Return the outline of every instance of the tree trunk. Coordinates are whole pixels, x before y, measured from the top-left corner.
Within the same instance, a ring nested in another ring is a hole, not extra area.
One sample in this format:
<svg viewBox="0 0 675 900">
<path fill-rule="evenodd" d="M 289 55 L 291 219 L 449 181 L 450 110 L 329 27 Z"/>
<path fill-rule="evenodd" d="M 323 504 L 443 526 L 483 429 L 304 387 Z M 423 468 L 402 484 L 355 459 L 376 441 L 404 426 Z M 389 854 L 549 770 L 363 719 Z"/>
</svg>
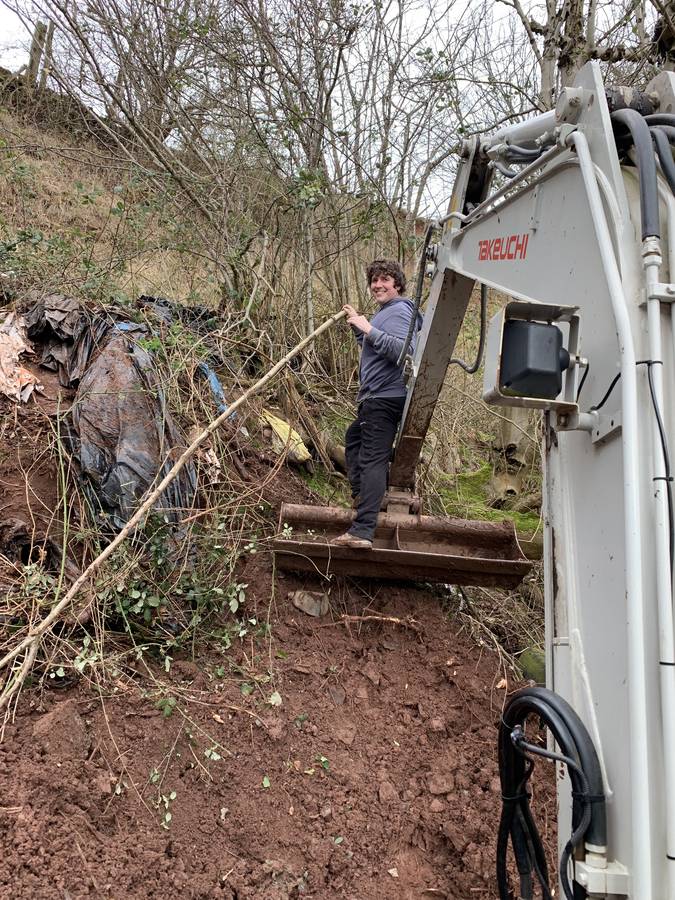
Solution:
<svg viewBox="0 0 675 900">
<path fill-rule="evenodd" d="M 306 267 L 305 300 L 306 326 L 305 333 L 309 334 L 314 331 L 314 312 L 313 289 L 314 250 L 313 249 L 313 211 L 311 207 L 306 209 L 303 225 L 304 225 L 304 248 Z"/>
<path fill-rule="evenodd" d="M 41 59 L 43 55 L 47 30 L 47 25 L 43 22 L 37 22 L 33 34 L 29 55 L 29 60 L 26 75 L 26 81 L 31 89 L 37 87 L 37 80 Z"/>
<path fill-rule="evenodd" d="M 562 86 L 567 86 L 572 84 L 579 70 L 586 60 L 586 44 L 584 7 L 583 0 L 569 0 L 564 20 L 558 64 Z"/>
<path fill-rule="evenodd" d="M 47 80 L 51 72 L 52 66 L 52 50 L 54 30 L 55 26 L 53 21 L 50 21 L 47 30 L 44 48 L 44 53 L 42 70 L 40 76 L 39 86 L 40 90 L 46 89 Z"/>
</svg>

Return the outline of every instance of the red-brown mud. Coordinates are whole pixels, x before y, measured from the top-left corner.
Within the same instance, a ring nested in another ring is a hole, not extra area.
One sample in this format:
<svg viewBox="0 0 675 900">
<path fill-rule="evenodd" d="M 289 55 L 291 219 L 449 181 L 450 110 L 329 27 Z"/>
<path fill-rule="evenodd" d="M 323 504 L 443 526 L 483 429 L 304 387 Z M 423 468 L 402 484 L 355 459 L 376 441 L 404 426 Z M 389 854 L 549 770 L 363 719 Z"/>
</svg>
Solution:
<svg viewBox="0 0 675 900">
<path fill-rule="evenodd" d="M 5 898 L 244 898 L 453 898 L 495 898 L 493 871 L 500 796 L 495 747 L 496 723 L 503 697 L 496 655 L 477 653 L 429 590 L 367 585 L 371 598 L 353 589 L 332 597 L 332 614 L 315 620 L 296 610 L 285 597 L 299 583 L 280 577 L 270 608 L 271 637 L 247 637 L 220 658 L 174 659 L 164 682 L 177 702 L 170 716 L 155 706 L 149 678 L 120 673 L 115 691 L 98 696 L 89 684 L 37 694 L 27 691 L 0 747 L 0 832 L 4 849 L 0 863 L 0 897 Z M 414 621 L 415 628 L 373 621 L 344 623 L 341 614 L 359 615 L 365 613 Z M 264 557 L 243 577 L 260 578 Z M 265 596 L 251 601 L 264 616 Z"/>
<path fill-rule="evenodd" d="M 35 394 L 28 405 L 18 405 L 0 396 L 0 589 L 4 590 L 10 587 L 16 572 L 13 567 L 39 561 L 53 551 L 61 533 L 61 511 L 58 507 L 58 492 L 57 488 L 58 468 L 50 448 L 57 439 L 57 412 L 70 402 L 70 393 L 59 387 L 57 376 L 30 363 L 26 365 L 39 376 L 43 389 Z"/>
</svg>

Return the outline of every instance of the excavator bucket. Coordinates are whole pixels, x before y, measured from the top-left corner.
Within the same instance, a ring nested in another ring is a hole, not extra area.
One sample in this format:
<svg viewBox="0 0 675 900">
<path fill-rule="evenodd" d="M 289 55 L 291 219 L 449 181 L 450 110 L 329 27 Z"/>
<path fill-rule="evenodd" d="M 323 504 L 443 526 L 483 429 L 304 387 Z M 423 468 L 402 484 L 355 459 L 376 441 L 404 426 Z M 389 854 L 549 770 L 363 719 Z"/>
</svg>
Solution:
<svg viewBox="0 0 675 900">
<path fill-rule="evenodd" d="M 509 588 L 517 587 L 532 565 L 521 552 L 512 523 L 497 523 L 418 515 L 380 513 L 372 550 L 358 550 L 332 545 L 330 540 L 348 529 L 354 515 L 353 511 L 340 508 L 282 504 L 278 533 L 273 542 L 276 564 L 282 570 L 313 573 L 325 577 L 335 574 L 379 579 L 424 581 Z"/>
</svg>

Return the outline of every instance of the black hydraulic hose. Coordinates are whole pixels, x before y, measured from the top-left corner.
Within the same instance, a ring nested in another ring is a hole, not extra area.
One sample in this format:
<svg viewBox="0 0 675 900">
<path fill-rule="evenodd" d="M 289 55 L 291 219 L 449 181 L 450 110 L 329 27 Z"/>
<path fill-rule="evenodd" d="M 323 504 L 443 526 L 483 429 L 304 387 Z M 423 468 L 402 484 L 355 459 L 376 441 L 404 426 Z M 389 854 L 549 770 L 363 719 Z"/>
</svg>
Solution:
<svg viewBox="0 0 675 900">
<path fill-rule="evenodd" d="M 506 858 L 509 835 L 517 856 L 519 873 L 523 884 L 523 843 L 529 847 L 530 862 L 539 879 L 544 898 L 551 897 L 542 843 L 530 813 L 526 786 L 534 763 L 525 754 L 525 750 L 567 763 L 572 789 L 572 834 L 561 857 L 560 877 L 567 900 L 585 895 L 574 892 L 569 882 L 568 865 L 575 848 L 585 838 L 589 843 L 606 846 L 606 814 L 601 769 L 592 741 L 579 717 L 561 697 L 544 688 L 526 688 L 514 695 L 505 707 L 499 731 L 499 760 L 503 805 L 497 844 L 497 878 L 500 900 L 510 900 L 510 891 Z M 551 754 L 548 750 L 524 743 L 524 721 L 531 715 L 536 715 L 551 732 L 562 754 Z"/>
<path fill-rule="evenodd" d="M 675 114 L 659 113 L 654 113 L 644 117 L 644 121 L 649 127 L 657 125 L 675 126 Z"/>
<path fill-rule="evenodd" d="M 662 129 L 662 127 L 654 126 L 649 128 L 656 150 L 662 170 L 672 192 L 675 194 L 675 163 L 673 160 L 670 141 Z"/>
<path fill-rule="evenodd" d="M 675 142 L 675 119 L 672 125 L 661 124 L 659 125 L 650 125 L 650 130 L 653 128 L 657 128 L 665 134 L 668 138 L 671 143 Z"/>
<path fill-rule="evenodd" d="M 520 880 L 520 894 L 523 900 L 530 900 L 533 896 L 532 870 L 536 872 L 540 884 L 545 892 L 548 884 L 548 872 L 544 851 L 538 834 L 529 814 L 529 808 L 516 804 L 513 808 L 513 814 L 510 818 L 510 833 Z M 525 757 L 525 772 L 516 792 L 516 796 L 522 796 L 526 791 L 526 786 L 534 769 L 534 761 Z"/>
<path fill-rule="evenodd" d="M 534 768 L 534 762 L 526 757 L 518 757 L 523 766 L 518 767 L 518 771 L 524 773 L 518 782 L 514 771 L 509 778 L 502 776 L 502 799 L 503 803 L 497 842 L 497 880 L 501 898 L 511 898 L 508 880 L 507 861 L 509 835 L 512 842 L 521 884 L 521 894 L 523 887 L 530 883 L 532 870 L 536 872 L 544 900 L 553 900 L 549 888 L 549 880 L 544 848 L 530 813 L 526 786 Z M 530 896 L 524 893 L 525 900 L 530 900 Z M 510 792 L 504 791 L 508 783 Z M 500 752 L 500 770 L 502 757 Z"/>
<path fill-rule="evenodd" d="M 500 828 L 502 839 L 498 846 L 497 865 L 497 879 L 501 900 L 510 900 L 507 866 L 506 851 L 509 833 L 515 853 L 518 853 L 520 842 L 518 833 L 520 828 L 518 812 L 522 813 L 522 819 L 526 824 L 536 852 L 531 866 L 537 871 L 544 897 L 551 900 L 545 856 L 540 836 L 532 819 L 529 807 L 529 796 L 524 789 L 534 767 L 533 762 L 523 755 L 515 752 L 512 740 L 512 730 L 523 722 L 534 709 L 527 709 L 512 722 L 507 707 L 499 730 L 499 761 L 503 806 Z M 572 738 L 563 720 L 552 709 L 544 718 L 561 746 L 572 747 Z M 573 811 L 573 824 L 578 824 Z M 575 790 L 579 786 L 573 783 Z"/>
<path fill-rule="evenodd" d="M 584 835 L 590 822 L 591 812 L 588 783 L 584 773 L 573 759 L 562 754 L 558 754 L 529 743 L 524 740 L 524 734 L 521 727 L 517 725 L 511 736 L 512 741 L 517 750 L 522 753 L 529 752 L 551 760 L 564 763 L 570 772 L 575 770 L 584 788 L 583 807 L 582 818 L 567 842 L 561 856 L 559 871 L 562 885 L 568 900 L 574 900 L 574 893 L 568 882 L 568 867 L 573 851 Z"/>
<path fill-rule="evenodd" d="M 523 831 L 526 837 L 532 867 L 536 874 L 543 893 L 544 900 L 552 900 L 552 896 L 549 891 L 549 875 L 545 852 L 542 841 L 531 814 L 529 803 L 516 806 L 515 821 Z M 528 760 L 531 766 L 527 776 L 528 780 L 534 768 L 532 761 Z M 512 842 L 515 836 L 512 829 Z M 521 875 L 521 884 L 525 881 Z M 531 872 L 529 878 L 531 882 Z"/>
<path fill-rule="evenodd" d="M 519 873 L 520 885 L 520 895 L 523 900 L 530 900 L 533 896 L 532 869 L 531 860 L 533 856 L 533 848 L 532 843 L 529 839 L 529 834 L 522 816 L 519 817 L 517 812 L 517 820 L 518 830 L 512 828 L 512 839 L 517 868 Z"/>
<path fill-rule="evenodd" d="M 468 374 L 475 374 L 478 370 L 482 362 L 484 351 L 487 327 L 487 314 L 488 290 L 486 285 L 481 284 L 480 291 L 480 323 L 479 344 L 475 361 L 470 365 L 459 358 L 451 358 L 448 365 L 457 364 Z"/>
<path fill-rule="evenodd" d="M 660 116 L 654 115 L 645 117 L 645 121 L 647 122 L 650 129 L 657 128 L 663 132 L 668 138 L 671 143 L 675 143 L 675 115 L 670 116 L 666 114 Z M 621 142 L 622 146 L 627 143 L 630 143 L 631 139 L 630 134 L 626 134 L 621 136 L 617 136 L 617 141 Z M 651 121 L 654 119 L 659 119 L 659 121 Z"/>
<path fill-rule="evenodd" d="M 507 144 L 507 155 L 519 156 L 524 158 L 535 159 L 542 155 L 544 151 L 543 148 L 528 148 L 514 144 Z"/>
<path fill-rule="evenodd" d="M 529 157 L 518 154 L 505 153 L 502 158 L 510 165 L 524 166 L 528 166 L 534 163 L 540 156 Z"/>
<path fill-rule="evenodd" d="M 405 340 L 396 364 L 399 368 L 402 365 L 408 353 L 409 348 L 417 323 L 417 318 L 421 302 L 426 267 L 427 251 L 436 226 L 433 222 L 427 228 L 424 239 L 418 269 L 416 287 L 416 291 L 414 301 L 414 308 Z"/>
<path fill-rule="evenodd" d="M 518 811 L 518 816 L 526 826 L 532 853 L 532 864 L 542 890 L 543 900 L 554 900 L 548 889 L 549 878 L 548 869 L 545 852 L 541 838 L 535 824 L 528 804 L 526 808 L 520 808 Z"/>
<path fill-rule="evenodd" d="M 492 165 L 495 169 L 507 178 L 511 179 L 517 176 L 518 174 L 517 172 L 509 168 L 498 160 L 493 160 Z"/>
<path fill-rule="evenodd" d="M 606 812 L 602 774 L 596 751 L 591 738 L 583 722 L 571 706 L 560 696 L 545 688 L 533 687 L 526 688 L 514 695 L 509 705 L 515 715 L 533 703 L 541 710 L 554 710 L 557 716 L 562 720 L 572 739 L 578 753 L 580 765 L 588 780 L 593 805 L 591 821 L 587 838 L 590 843 L 601 846 L 607 845 Z M 563 744 L 558 744 L 564 749 Z"/>
<path fill-rule="evenodd" d="M 584 808 L 581 804 L 581 799 L 587 796 L 591 779 L 585 772 L 577 744 L 568 726 L 569 720 L 566 715 L 560 716 L 552 705 L 546 701 L 530 696 L 520 703 L 520 709 L 513 712 L 518 720 L 508 734 L 508 741 L 513 744 L 513 731 L 517 726 L 521 727 L 529 714 L 536 714 L 548 726 L 565 756 L 573 759 L 576 768 L 572 767 L 569 772 L 573 790 L 572 827 L 576 833 L 584 817 Z M 601 831 L 605 836 L 597 843 L 606 844 L 606 825 L 604 803 L 604 793 L 601 782 L 599 795 L 593 794 L 590 799 L 595 802 L 602 800 Z M 590 820 L 584 830 L 588 830 L 587 839 L 592 843 L 596 843 L 591 837 Z M 568 706 L 569 711 L 576 718 L 576 713 Z M 585 778 L 581 778 L 579 771 L 584 772 Z M 593 751 L 598 771 L 597 757 Z M 591 820 L 594 814 L 591 806 Z M 550 690 L 546 694 L 553 694 Z M 517 766 L 514 771 L 519 771 Z"/>
<path fill-rule="evenodd" d="M 503 159 L 509 164 L 523 166 L 527 166 L 533 163 L 539 158 L 541 154 L 539 154 L 532 156 L 527 156 L 516 153 L 510 153 L 508 152 L 503 154 Z"/>
<path fill-rule="evenodd" d="M 650 117 L 643 118 L 637 111 L 629 109 L 623 109 L 611 113 L 612 122 L 619 127 L 629 131 L 636 151 L 639 177 L 642 233 L 642 240 L 651 237 L 660 237 L 659 207 L 658 202 L 656 163 L 654 157 L 652 139 L 647 121 Z M 670 121 L 662 124 L 674 124 Z M 661 124 L 657 122 L 648 124 Z"/>
</svg>

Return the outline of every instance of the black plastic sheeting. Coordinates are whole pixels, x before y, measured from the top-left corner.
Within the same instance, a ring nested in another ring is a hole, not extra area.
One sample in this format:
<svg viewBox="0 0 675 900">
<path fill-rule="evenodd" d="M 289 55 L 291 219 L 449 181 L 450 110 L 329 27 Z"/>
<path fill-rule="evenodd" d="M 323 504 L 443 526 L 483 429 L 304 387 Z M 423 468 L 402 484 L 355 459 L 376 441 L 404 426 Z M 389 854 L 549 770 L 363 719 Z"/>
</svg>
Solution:
<svg viewBox="0 0 675 900">
<path fill-rule="evenodd" d="M 139 307 L 152 313 L 158 320 L 166 325 L 170 325 L 177 320 L 196 334 L 207 335 L 222 324 L 211 309 L 201 306 L 186 306 L 163 297 L 154 297 L 147 295 L 141 295 L 136 303 Z"/>
<path fill-rule="evenodd" d="M 61 384 L 77 388 L 71 411 L 66 435 L 70 451 L 79 469 L 84 487 L 93 509 L 104 522 L 115 529 L 123 527 L 132 515 L 145 492 L 168 472 L 186 445 L 167 408 L 165 396 L 151 356 L 137 341 L 150 334 L 143 325 L 127 322 L 115 322 L 111 315 L 90 316 L 75 300 L 54 295 L 40 299 L 26 314 L 29 336 L 44 345 L 41 365 L 58 372 Z M 167 488 L 155 506 L 155 510 L 169 523 L 178 524 L 184 512 L 191 509 L 196 492 L 196 476 L 193 464 L 189 463 Z"/>
<path fill-rule="evenodd" d="M 100 315 L 93 317 L 75 300 L 56 293 L 39 298 L 24 314 L 28 336 L 43 348 L 39 364 L 50 371 L 58 372 L 60 384 L 65 387 L 75 386 L 86 370 L 91 356 L 114 322 L 113 318 Z"/>
</svg>

